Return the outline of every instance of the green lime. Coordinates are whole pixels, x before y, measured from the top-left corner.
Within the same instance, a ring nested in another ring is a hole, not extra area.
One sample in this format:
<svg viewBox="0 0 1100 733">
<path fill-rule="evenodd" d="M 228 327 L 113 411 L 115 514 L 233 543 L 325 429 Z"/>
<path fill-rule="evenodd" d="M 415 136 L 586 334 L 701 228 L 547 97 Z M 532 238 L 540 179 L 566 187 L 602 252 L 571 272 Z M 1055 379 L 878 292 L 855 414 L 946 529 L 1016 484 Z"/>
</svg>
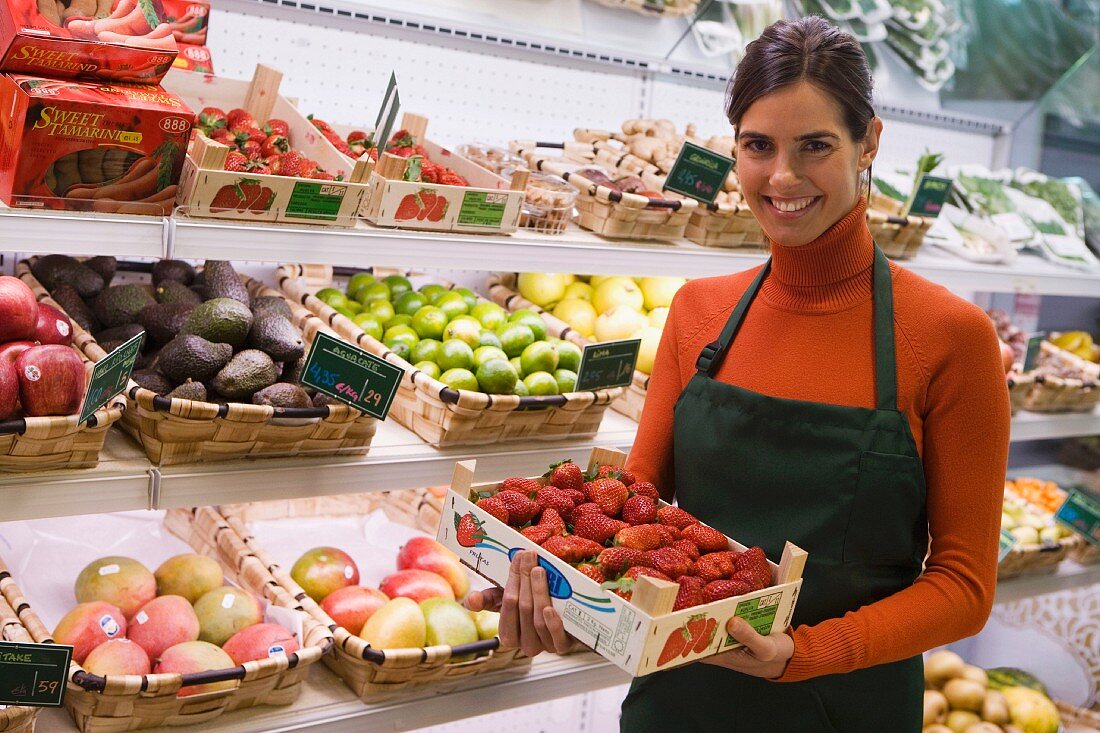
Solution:
<svg viewBox="0 0 1100 733">
<path fill-rule="evenodd" d="M 507 360 L 507 356 L 500 348 L 492 346 L 484 346 L 477 348 L 474 352 L 474 366 L 480 366 L 486 361 L 495 358 Z"/>
<path fill-rule="evenodd" d="M 494 359 L 486 362 L 477 368 L 476 375 L 477 382 L 481 390 L 489 394 L 512 394 L 518 379 L 518 375 L 510 363 L 501 359 Z"/>
<path fill-rule="evenodd" d="M 448 322 L 447 315 L 435 306 L 425 305 L 417 310 L 413 316 L 411 324 L 421 338 L 441 339 Z M 419 293 L 407 293 L 401 297 L 406 298 L 411 296 L 422 297 Z"/>
<path fill-rule="evenodd" d="M 396 355 L 407 362 L 411 359 L 411 349 L 408 343 L 399 341 L 391 344 L 387 344 L 387 347 Z"/>
<path fill-rule="evenodd" d="M 342 307 L 334 307 L 333 309 L 338 313 L 350 319 L 354 318 L 357 313 L 352 312 L 349 308 L 340 306 Z"/>
<path fill-rule="evenodd" d="M 558 385 L 559 393 L 564 394 L 575 390 L 577 377 L 577 373 L 573 371 L 559 368 L 554 373 L 554 377 Z"/>
<path fill-rule="evenodd" d="M 411 282 L 405 277 L 398 275 L 389 275 L 381 281 L 389 287 L 391 294 L 391 298 L 396 299 L 401 295 L 413 290 Z"/>
<path fill-rule="evenodd" d="M 460 339 L 451 339 L 442 343 L 440 356 L 436 361 L 444 371 L 452 369 L 471 369 L 474 365 L 474 353 L 470 345 Z"/>
<path fill-rule="evenodd" d="M 413 346 L 411 350 L 411 360 L 415 363 L 425 361 L 438 362 L 443 352 L 443 345 L 440 341 L 430 338 L 423 338 Z"/>
<path fill-rule="evenodd" d="M 513 367 L 516 371 L 518 375 L 522 378 L 524 375 L 522 368 L 521 358 L 517 356 L 510 359 L 509 358 L 509 362 Z"/>
<path fill-rule="evenodd" d="M 524 324 L 509 323 L 502 326 L 497 332 L 501 342 L 501 347 L 510 358 L 520 355 L 526 347 L 534 343 L 535 337 L 530 327 Z"/>
<path fill-rule="evenodd" d="M 445 312 L 451 319 L 468 314 L 469 307 L 462 295 L 456 292 L 449 292 L 440 297 L 434 304 Z"/>
<path fill-rule="evenodd" d="M 501 347 L 501 342 L 496 333 L 486 328 L 480 331 L 479 340 L 479 346 L 493 346 L 499 348 Z"/>
<path fill-rule="evenodd" d="M 536 341 L 541 341 L 546 339 L 547 334 L 545 321 L 536 313 L 529 309 L 520 309 L 512 314 L 509 318 L 509 323 L 526 325 L 531 329 Z"/>
<path fill-rule="evenodd" d="M 395 342 L 402 342 L 406 343 L 411 347 L 419 342 L 419 337 L 413 329 L 407 325 L 398 324 L 396 325 L 388 325 L 384 333 L 383 342 L 388 346 Z"/>
<path fill-rule="evenodd" d="M 479 304 L 479 299 L 476 293 L 469 288 L 459 287 L 451 291 L 461 295 L 467 304 L 467 308 L 471 310 Z"/>
<path fill-rule="evenodd" d="M 353 300 L 348 300 L 346 308 L 354 314 L 358 314 L 363 312 L 364 308 L 362 304 L 358 302 Z"/>
<path fill-rule="evenodd" d="M 439 297 L 449 292 L 444 286 L 436 283 L 430 283 L 421 287 L 419 290 L 428 300 L 429 304 L 435 304 Z"/>
<path fill-rule="evenodd" d="M 440 367 L 433 361 L 421 361 L 414 364 L 414 368 L 423 372 L 432 378 L 438 380 L 442 374 Z"/>
<path fill-rule="evenodd" d="M 555 395 L 559 394 L 559 386 L 553 374 L 543 371 L 536 371 L 524 377 L 523 382 L 531 395 L 540 396 Z"/>
<path fill-rule="evenodd" d="M 581 348 L 575 344 L 563 340 L 555 343 L 554 347 L 557 352 L 559 358 L 558 363 L 558 368 L 576 372 L 579 368 L 583 352 Z"/>
<path fill-rule="evenodd" d="M 553 346 L 544 341 L 536 341 L 525 348 L 521 354 L 522 373 L 528 375 L 537 372 L 543 372 L 552 373 L 558 366 L 558 355 Z M 537 393 L 532 390 L 533 394 Z"/>
<path fill-rule="evenodd" d="M 501 324 L 507 321 L 507 312 L 500 306 L 495 303 L 487 302 L 477 304 L 471 308 L 470 315 L 474 317 L 486 328 L 491 329 L 495 329 Z"/>
<path fill-rule="evenodd" d="M 364 302 L 365 312 L 373 315 L 383 324 L 394 318 L 396 312 L 393 306 L 387 299 L 376 298 Z"/>
<path fill-rule="evenodd" d="M 459 368 L 444 371 L 439 378 L 439 381 L 451 388 L 458 390 L 479 391 L 479 384 L 474 374 L 467 369 Z"/>
<path fill-rule="evenodd" d="M 376 278 L 371 273 L 363 272 L 359 272 L 352 276 L 347 283 L 345 290 L 346 295 L 350 298 L 355 298 L 360 289 L 376 282 Z"/>
<path fill-rule="evenodd" d="M 514 388 L 513 393 L 517 396 L 524 397 L 531 395 L 527 387 L 522 379 L 518 379 Z"/>
<path fill-rule="evenodd" d="M 340 291 L 334 288 L 324 288 L 317 292 L 316 297 L 334 309 L 338 307 L 346 308 L 349 299 Z"/>
<path fill-rule="evenodd" d="M 370 313 L 361 313 L 354 316 L 352 320 L 359 328 L 376 340 L 382 340 L 384 331 L 383 325 L 376 316 Z"/>
<path fill-rule="evenodd" d="M 388 301 L 392 298 L 389 287 L 383 282 L 376 282 L 363 287 L 357 292 L 357 298 L 360 302 L 366 304 L 369 300 L 382 299 Z"/>
<path fill-rule="evenodd" d="M 419 310 L 428 304 L 427 299 L 423 294 L 413 291 L 409 291 L 396 296 L 393 302 L 396 313 L 401 314 L 413 315 Z"/>
<path fill-rule="evenodd" d="M 412 316 L 405 314 L 399 314 L 394 316 L 384 323 L 383 326 L 387 331 L 395 326 L 409 326 L 411 329 Z M 413 330 L 415 334 L 415 329 L 413 329 Z"/>
<path fill-rule="evenodd" d="M 453 339 L 456 338 L 465 342 L 472 348 L 480 347 L 480 334 L 482 329 L 480 323 L 474 318 L 467 316 L 461 316 L 450 321 L 444 329 L 443 340 Z"/>
</svg>

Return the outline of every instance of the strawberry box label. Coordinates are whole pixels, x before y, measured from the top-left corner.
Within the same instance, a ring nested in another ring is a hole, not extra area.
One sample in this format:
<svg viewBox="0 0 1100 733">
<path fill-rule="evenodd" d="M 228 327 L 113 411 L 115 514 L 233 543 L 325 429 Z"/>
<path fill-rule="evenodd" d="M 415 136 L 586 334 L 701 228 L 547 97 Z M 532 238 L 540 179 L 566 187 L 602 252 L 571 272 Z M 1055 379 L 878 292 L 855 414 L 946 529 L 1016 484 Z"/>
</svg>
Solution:
<svg viewBox="0 0 1100 733">
<path fill-rule="evenodd" d="M 463 196 L 457 222 L 461 225 L 499 228 L 502 224 L 508 199 L 507 194 L 476 191 L 467 191 Z"/>
<path fill-rule="evenodd" d="M 734 615 L 746 620 L 758 633 L 764 635 L 770 634 L 782 599 L 782 593 L 752 599 L 738 604 Z M 728 636 L 724 646 L 731 646 L 738 643 Z"/>
<path fill-rule="evenodd" d="M 287 207 L 286 214 L 300 218 L 335 221 L 339 214 L 348 186 L 328 183 L 299 181 L 294 184 Z"/>
</svg>

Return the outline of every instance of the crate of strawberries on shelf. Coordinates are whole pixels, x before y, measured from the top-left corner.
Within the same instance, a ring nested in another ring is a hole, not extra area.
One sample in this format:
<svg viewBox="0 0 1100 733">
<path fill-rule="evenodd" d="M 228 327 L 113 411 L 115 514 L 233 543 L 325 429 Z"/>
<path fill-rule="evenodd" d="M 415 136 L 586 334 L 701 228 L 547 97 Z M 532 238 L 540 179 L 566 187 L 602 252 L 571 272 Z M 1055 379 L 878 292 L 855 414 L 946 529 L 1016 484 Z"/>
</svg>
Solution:
<svg viewBox="0 0 1100 733">
<path fill-rule="evenodd" d="M 501 482 L 474 484 L 474 461 L 457 463 L 436 538 L 478 573 L 499 586 L 506 584 L 512 559 L 521 551 L 535 551 L 546 574 L 552 602 L 569 633 L 634 677 L 685 664 L 738 646 L 725 632 L 727 622 L 735 616 L 747 619 L 759 633 L 766 634 L 788 628 L 800 587 L 807 553 L 787 542 L 779 565 L 770 561 L 761 547 L 745 547 L 686 512 L 661 500 L 656 485 L 636 479 L 624 466 L 626 455 L 616 450 L 595 448 L 586 470 L 569 460 L 556 464 L 542 477 L 510 477 Z"/>
<path fill-rule="evenodd" d="M 178 203 L 186 215 L 258 222 L 267 221 L 349 227 L 355 225 L 359 209 L 367 194 L 368 161 L 353 161 L 342 156 L 288 100 L 278 93 L 282 73 L 259 64 L 251 82 L 192 74 L 172 74 L 166 81 L 167 86 L 199 111 L 196 134 L 192 138 L 182 176 Z"/>
</svg>

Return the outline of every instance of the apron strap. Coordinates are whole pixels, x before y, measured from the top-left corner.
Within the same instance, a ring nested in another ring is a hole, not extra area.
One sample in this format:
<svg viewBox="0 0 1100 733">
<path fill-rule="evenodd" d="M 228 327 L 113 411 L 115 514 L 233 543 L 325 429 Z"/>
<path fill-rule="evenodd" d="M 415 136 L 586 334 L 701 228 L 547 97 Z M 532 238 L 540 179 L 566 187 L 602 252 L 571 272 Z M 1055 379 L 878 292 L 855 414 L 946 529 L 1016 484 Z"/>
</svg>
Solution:
<svg viewBox="0 0 1100 733">
<path fill-rule="evenodd" d="M 876 403 L 878 409 L 897 411 L 897 388 L 894 319 L 892 284 L 889 261 L 876 243 L 873 271 L 873 290 Z"/>
<path fill-rule="evenodd" d="M 755 297 L 763 281 L 769 273 L 771 268 L 771 257 L 764 266 L 745 292 L 732 313 L 718 339 L 703 347 L 697 360 L 696 364 L 697 372 L 712 378 L 721 365 L 725 355 L 739 328 L 744 316 Z"/>
</svg>

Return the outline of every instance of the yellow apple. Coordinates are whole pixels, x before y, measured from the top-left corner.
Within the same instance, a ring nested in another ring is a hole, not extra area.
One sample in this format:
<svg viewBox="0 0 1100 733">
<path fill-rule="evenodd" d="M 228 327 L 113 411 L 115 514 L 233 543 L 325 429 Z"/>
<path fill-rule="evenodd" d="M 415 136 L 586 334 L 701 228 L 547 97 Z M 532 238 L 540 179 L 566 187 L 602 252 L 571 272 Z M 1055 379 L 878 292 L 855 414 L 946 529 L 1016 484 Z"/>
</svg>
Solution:
<svg viewBox="0 0 1100 733">
<path fill-rule="evenodd" d="M 590 301 L 594 292 L 594 288 L 587 283 L 581 282 L 573 282 L 567 286 L 563 295 L 562 300 L 573 299 L 580 299 Z"/>
<path fill-rule="evenodd" d="M 636 369 L 646 374 L 651 374 L 662 332 L 660 328 L 646 326 L 634 333 L 630 338 L 639 338 L 641 341 Z"/>
<path fill-rule="evenodd" d="M 685 283 L 687 279 L 674 277 L 646 277 L 641 280 L 640 287 L 644 297 L 644 307 L 650 310 L 660 307 L 668 307 L 671 303 L 675 294 Z"/>
<path fill-rule="evenodd" d="M 644 297 L 638 285 L 630 277 L 616 277 L 601 282 L 596 288 L 592 299 L 592 303 L 598 313 L 603 314 L 615 306 L 624 305 L 638 312 L 643 306 Z"/>
<path fill-rule="evenodd" d="M 595 334 L 596 340 L 601 342 L 631 338 L 633 334 L 645 327 L 648 323 L 647 318 L 628 305 L 617 305 L 612 307 L 597 318 L 595 326 Z"/>
<path fill-rule="evenodd" d="M 659 307 L 651 310 L 647 317 L 650 325 L 659 329 L 663 329 L 668 317 L 669 312 L 669 308 L 665 307 Z"/>
<path fill-rule="evenodd" d="M 587 338 L 591 338 L 594 334 L 597 315 L 595 308 L 586 300 L 574 298 L 560 300 L 551 313 Z"/>
<path fill-rule="evenodd" d="M 615 276 L 601 275 L 594 275 L 589 277 L 589 283 L 591 287 L 596 288 L 603 282 L 610 279 Z"/>
<path fill-rule="evenodd" d="M 522 296 L 533 303 L 541 307 L 545 307 L 562 299 L 568 282 L 566 275 L 547 273 L 521 273 L 518 277 L 517 287 Z"/>
</svg>

